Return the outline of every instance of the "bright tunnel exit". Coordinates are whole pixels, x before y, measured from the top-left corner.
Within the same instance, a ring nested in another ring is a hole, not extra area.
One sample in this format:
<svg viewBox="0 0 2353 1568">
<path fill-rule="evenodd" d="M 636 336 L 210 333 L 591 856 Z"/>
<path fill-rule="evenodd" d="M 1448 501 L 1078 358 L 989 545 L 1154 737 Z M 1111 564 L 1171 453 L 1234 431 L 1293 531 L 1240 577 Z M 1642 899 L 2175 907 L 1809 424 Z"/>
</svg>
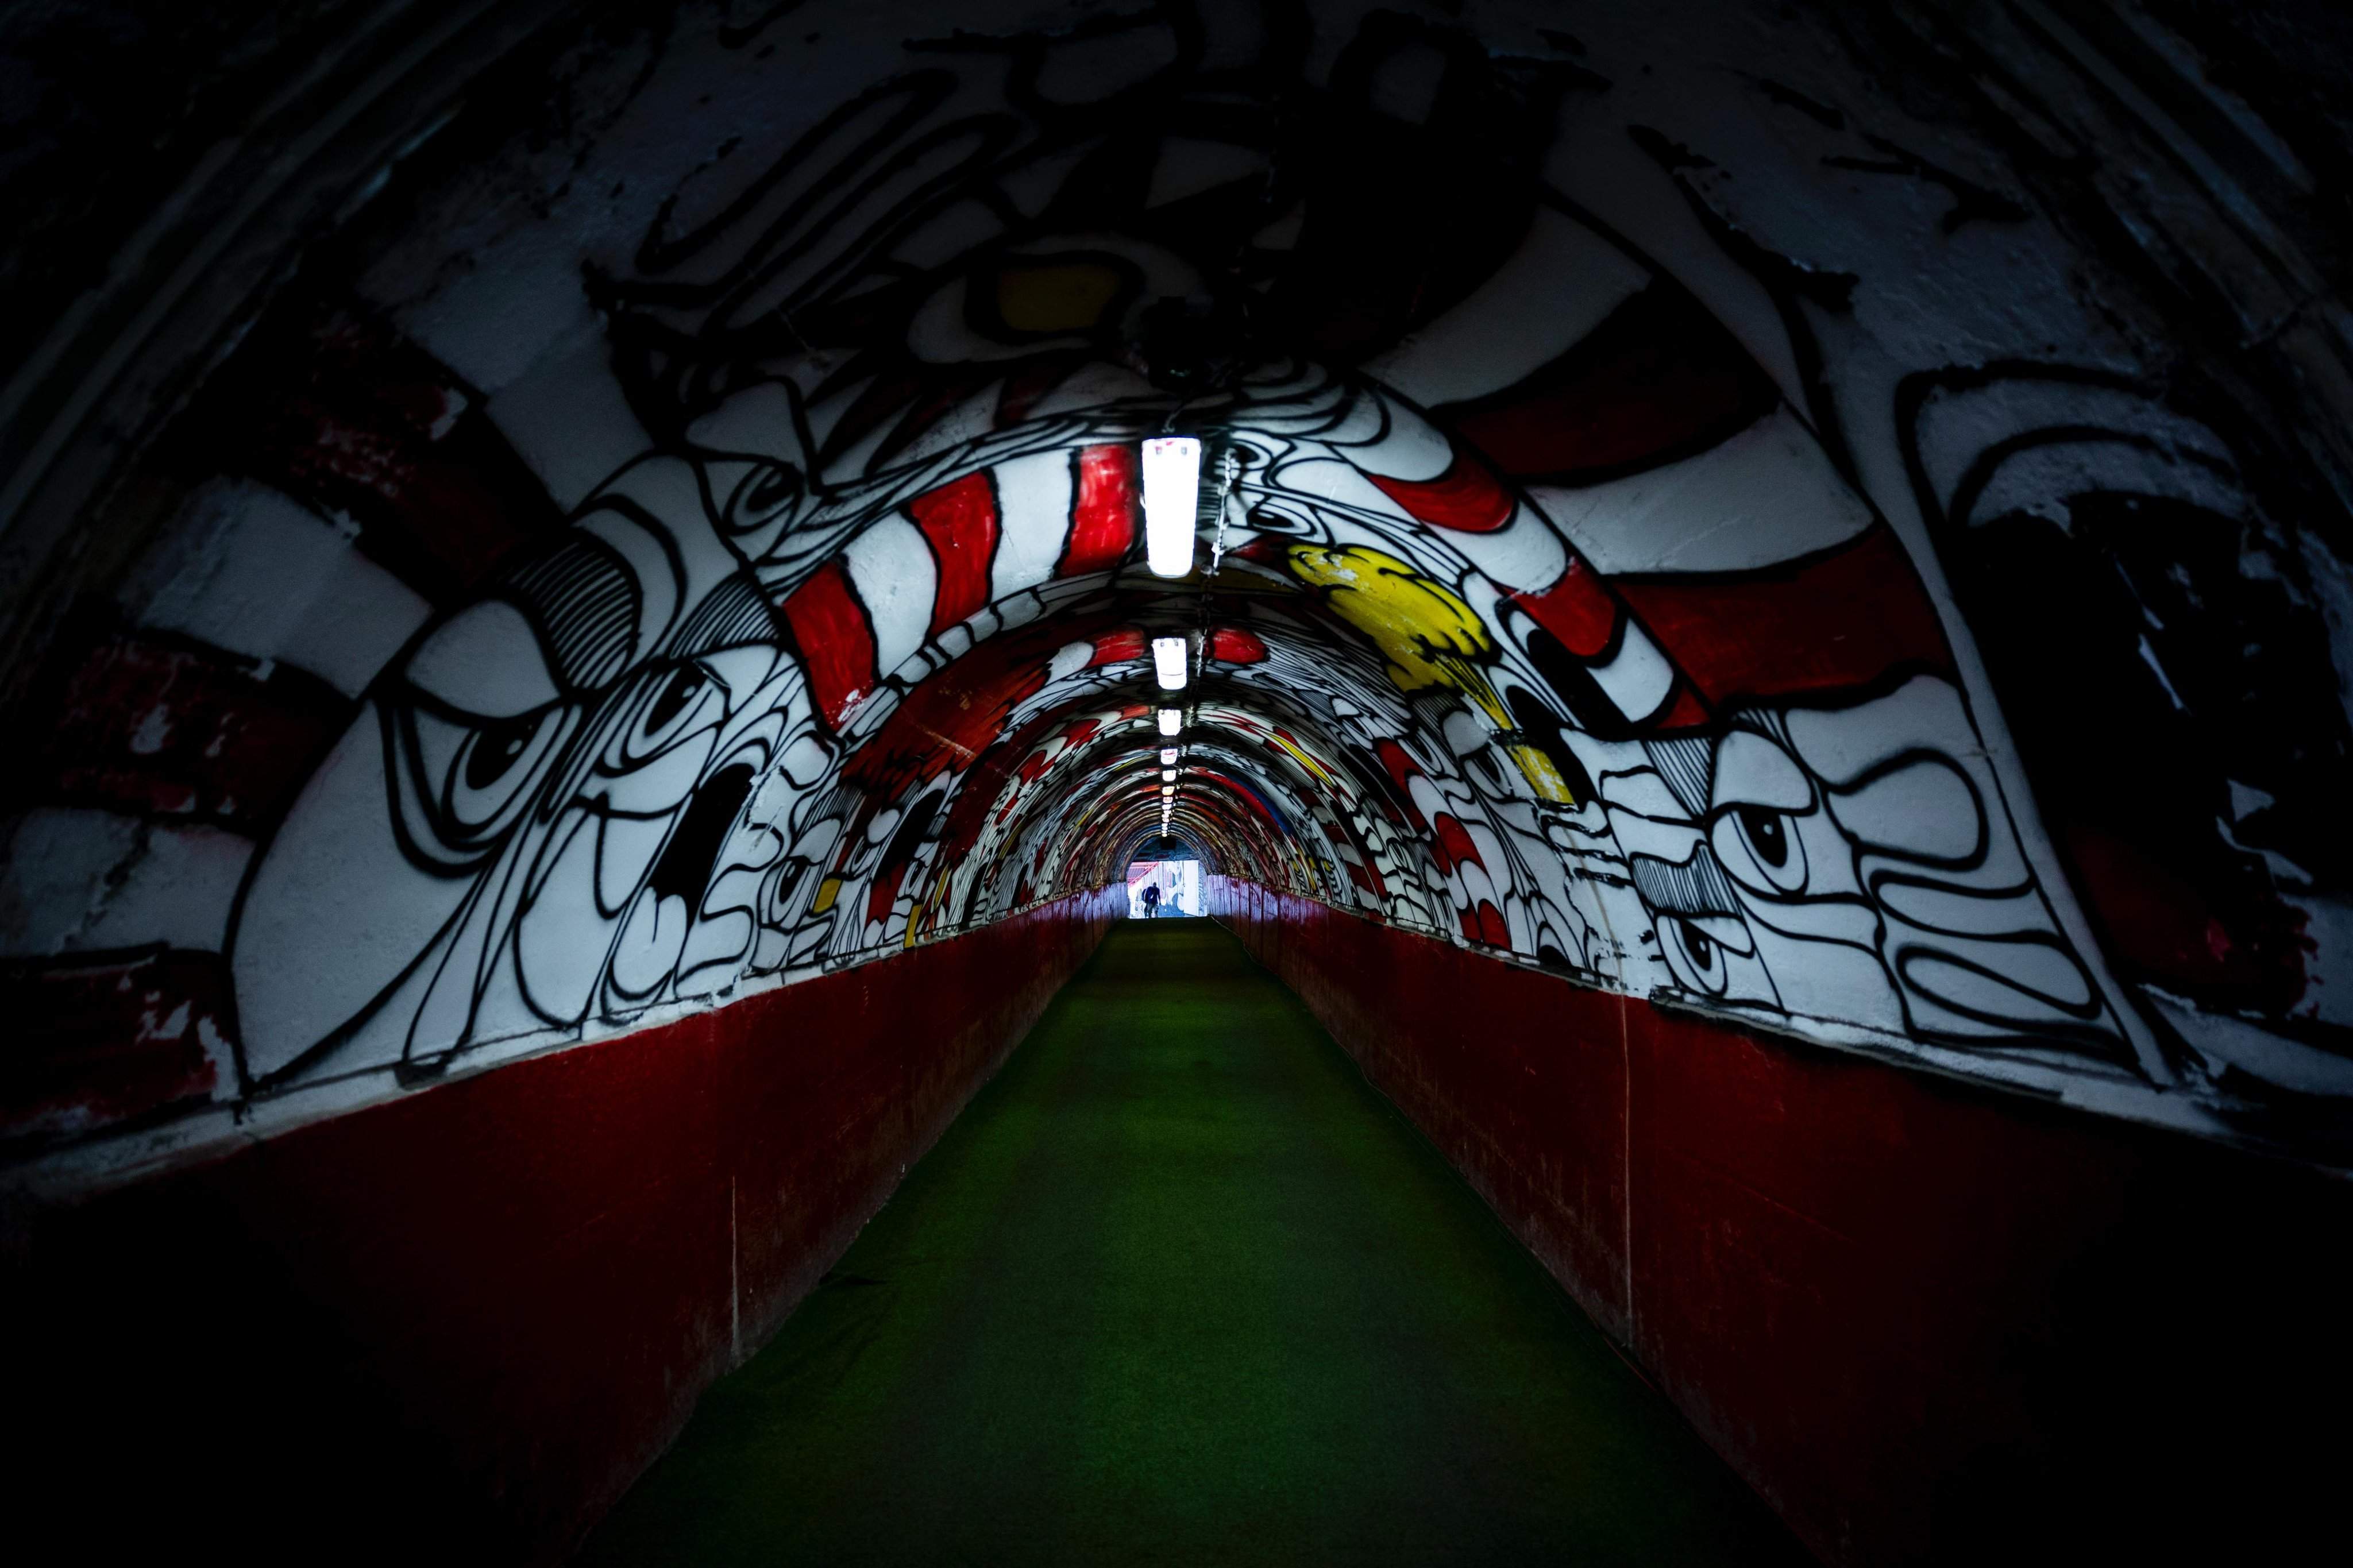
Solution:
<svg viewBox="0 0 2353 1568">
<path fill-rule="evenodd" d="M 1131 862 L 1126 872 L 1129 919 L 1203 916 L 1201 863 L 1197 859 L 1137 859 Z"/>
</svg>

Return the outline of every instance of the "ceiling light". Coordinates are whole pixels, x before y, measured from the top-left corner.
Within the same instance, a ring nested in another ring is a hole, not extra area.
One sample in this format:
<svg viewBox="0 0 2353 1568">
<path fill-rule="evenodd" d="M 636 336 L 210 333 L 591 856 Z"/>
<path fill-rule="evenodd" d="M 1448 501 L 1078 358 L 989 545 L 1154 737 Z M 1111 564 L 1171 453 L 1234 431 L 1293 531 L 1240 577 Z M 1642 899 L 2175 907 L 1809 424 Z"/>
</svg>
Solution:
<svg viewBox="0 0 2353 1568">
<path fill-rule="evenodd" d="M 1181 637 L 1165 637 L 1153 639 L 1152 647 L 1157 682 L 1162 690 L 1181 690 L 1186 683 L 1187 639 Z"/>
<path fill-rule="evenodd" d="M 1155 575 L 1166 578 L 1184 577 L 1192 570 L 1198 504 L 1200 443 L 1189 436 L 1151 438 L 1143 443 L 1142 458 L 1148 570 Z"/>
<path fill-rule="evenodd" d="M 1172 767 L 1162 768 L 1161 774 L 1162 781 L 1166 784 L 1173 784 L 1176 776 L 1176 771 Z"/>
<path fill-rule="evenodd" d="M 1176 763 L 1178 754 L 1177 749 L 1173 746 L 1161 749 L 1159 755 L 1161 763 L 1165 766 L 1172 766 Z"/>
<path fill-rule="evenodd" d="M 1158 710 L 1158 731 L 1165 736 L 1173 737 L 1179 733 L 1183 716 L 1177 709 L 1165 708 Z"/>
</svg>

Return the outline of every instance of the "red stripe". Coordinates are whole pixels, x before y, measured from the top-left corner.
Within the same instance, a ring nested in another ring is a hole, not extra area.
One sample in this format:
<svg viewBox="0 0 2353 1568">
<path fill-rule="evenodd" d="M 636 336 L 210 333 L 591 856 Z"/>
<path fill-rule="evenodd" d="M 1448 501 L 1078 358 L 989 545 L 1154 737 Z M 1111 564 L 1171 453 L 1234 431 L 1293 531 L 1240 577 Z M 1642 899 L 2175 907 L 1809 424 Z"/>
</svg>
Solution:
<svg viewBox="0 0 2353 1568">
<path fill-rule="evenodd" d="M 1399 802 L 1415 829 L 1427 833 L 1430 826 L 1411 797 L 1410 784 L 1414 778 L 1421 776 L 1421 771 L 1394 740 L 1384 739 L 1376 742 L 1376 753 L 1398 792 Z M 1451 868 L 1442 865 L 1441 869 Z"/>
<path fill-rule="evenodd" d="M 1022 423 L 1038 402 L 1086 363 L 1088 356 L 1083 351 L 1048 357 L 1008 377 L 1000 391 L 995 426 L 1000 431 Z"/>
<path fill-rule="evenodd" d="M 1457 452 L 1444 473 L 1432 479 L 1421 481 L 1399 479 L 1368 473 L 1366 477 L 1409 514 L 1424 523 L 1458 531 L 1486 532 L 1498 531 L 1509 521 L 1514 510 L 1514 500 L 1484 468 Z"/>
<path fill-rule="evenodd" d="M 356 307 L 299 296 L 267 313 L 175 428 L 180 439 L 236 472 L 249 475 L 296 497 L 323 515 L 346 515 L 360 525 L 359 549 L 427 597 L 441 605 L 462 600 L 479 584 L 565 526 L 564 515 L 454 373 Z"/>
<path fill-rule="evenodd" d="M 38 734 L 25 778 L 39 798 L 147 816 L 209 821 L 251 833 L 272 823 L 353 715 L 354 704 L 316 678 L 288 667 L 268 668 L 195 642 L 161 638 L 89 623 L 61 641 L 42 684 L 54 704 L 47 729 Z"/>
<path fill-rule="evenodd" d="M 1069 539 L 1057 574 L 1069 576 L 1110 570 L 1123 560 L 1134 544 L 1140 510 L 1137 451 L 1127 444 L 1111 444 L 1083 447 L 1073 456 L 1076 498 Z"/>
<path fill-rule="evenodd" d="M 1268 650 L 1263 641 L 1250 630 L 1237 627 L 1218 627 L 1212 631 L 1208 650 L 1210 658 L 1219 661 L 1240 664 L 1253 664 L 1268 658 Z"/>
<path fill-rule="evenodd" d="M 1445 852 L 1440 858 L 1442 870 L 1451 873 L 1455 864 L 1463 863 L 1483 867 L 1483 861 L 1467 831 L 1456 818 L 1441 812 L 1436 818 L 1434 824 L 1436 845 Z"/>
<path fill-rule="evenodd" d="M 978 612 L 988 603 L 991 568 L 1000 530 L 999 513 L 987 473 L 976 472 L 915 498 L 905 508 L 931 546 L 938 565 L 938 586 L 929 634 L 934 637 Z"/>
<path fill-rule="evenodd" d="M 1680 290 L 1656 286 L 1630 299 L 1585 340 L 1517 384 L 1484 398 L 1434 410 L 1434 417 L 1512 477 L 1559 483 L 1589 483 L 1611 474 L 1636 471 L 1708 448 L 1771 412 L 1780 401 L 1773 384 L 1724 327 Z"/>
<path fill-rule="evenodd" d="M 1093 653 L 1089 661 L 1090 667 L 1138 660 L 1147 656 L 1146 636 L 1141 629 L 1128 628 L 1108 634 L 1096 640 Z"/>
<path fill-rule="evenodd" d="M 1565 573 L 1553 585 L 1537 593 L 1514 592 L 1510 596 L 1570 653 L 1581 658 L 1595 658 L 1611 643 L 1621 607 L 1588 563 L 1572 557 Z"/>
<path fill-rule="evenodd" d="M 205 1030 L 225 1037 L 229 1033 L 229 983 L 225 961 L 218 953 L 158 947 L 0 963 L 0 1005 L 16 1033 L 0 1072 L 0 1131 L 9 1135 L 64 1134 L 146 1113 L 180 1100 L 210 1097 L 217 1076 L 202 1041 Z"/>
<path fill-rule="evenodd" d="M 1713 722 L 1713 717 L 1690 686 L 1678 679 L 1674 698 L 1662 716 L 1651 721 L 1649 729 L 1663 731 L 1695 728 Z"/>
<path fill-rule="evenodd" d="M 809 675 L 818 707 L 838 732 L 851 711 L 877 682 L 875 643 L 864 612 L 856 598 L 842 563 L 838 560 L 830 562 L 785 600 L 783 611 Z"/>
<path fill-rule="evenodd" d="M 1884 524 L 1874 524 L 1843 548 L 1790 567 L 1731 578 L 1612 578 L 1611 586 L 1630 604 L 1656 640 L 1710 704 L 1721 710 L 1732 699 L 1780 697 L 1862 686 L 1906 664 L 1952 675 L 1951 654 L 1935 610 L 1901 545 Z"/>
</svg>

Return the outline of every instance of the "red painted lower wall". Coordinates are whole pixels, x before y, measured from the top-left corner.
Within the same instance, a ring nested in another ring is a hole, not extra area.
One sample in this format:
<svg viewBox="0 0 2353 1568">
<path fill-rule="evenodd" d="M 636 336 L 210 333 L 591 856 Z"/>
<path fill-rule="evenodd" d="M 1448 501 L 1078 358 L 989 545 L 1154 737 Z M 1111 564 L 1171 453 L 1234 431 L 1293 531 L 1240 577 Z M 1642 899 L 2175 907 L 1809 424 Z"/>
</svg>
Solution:
<svg viewBox="0 0 2353 1568">
<path fill-rule="evenodd" d="M 104 1561 L 129 1548 L 234 1544 L 246 1561 L 524 1561 L 558 1556 L 669 1443 L 707 1384 L 754 1347 L 810 1289 L 1096 943 L 1124 889 L 1060 903 L 881 962 L 759 994 L 695 1017 L 513 1064 L 283 1134 L 210 1163 L 63 1207 L 0 1215 L 0 1324 L 5 1324 L 10 1539 L 62 1532 L 78 1556 Z"/>
<path fill-rule="evenodd" d="M 1839 1563 L 2333 1561 L 2342 1552 L 2347 1412 L 2353 1407 L 2353 1188 L 2341 1181 L 2175 1134 L 2094 1118 L 1624 999 L 1304 900 L 1225 882 L 1212 905 L 1265 964 L 1295 988 L 1367 1074 L 1470 1178 L 1580 1303 L 1820 1556 Z"/>
</svg>

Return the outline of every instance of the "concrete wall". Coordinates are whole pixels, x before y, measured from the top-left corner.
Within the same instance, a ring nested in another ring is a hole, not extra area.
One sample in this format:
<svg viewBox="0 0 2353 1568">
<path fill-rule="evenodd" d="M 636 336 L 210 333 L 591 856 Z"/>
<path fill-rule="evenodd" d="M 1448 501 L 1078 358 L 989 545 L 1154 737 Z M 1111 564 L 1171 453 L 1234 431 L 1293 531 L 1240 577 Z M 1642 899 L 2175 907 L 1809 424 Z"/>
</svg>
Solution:
<svg viewBox="0 0 2353 1568">
<path fill-rule="evenodd" d="M 1114 910 L 1117 892 L 1070 899 L 902 957 L 773 991 L 723 1009 L 515 1063 L 242 1147 L 234 1153 L 58 1206 L 8 1214 L 0 1268 L 0 1334 L 8 1347 L 8 1426 L 21 1442 L 9 1487 L 15 1536 L 66 1542 L 95 1561 L 137 1549 L 232 1548 L 260 1560 L 549 1561 L 561 1553 L 667 1445 L 708 1383 L 748 1355 L 826 1270 L 1091 951 Z"/>
<path fill-rule="evenodd" d="M 2353 1193 L 2340 1181 L 2233 1151 L 1905 1070 L 1579 985 L 1293 896 L 1219 879 L 1212 908 L 1281 976 L 1692 1423 L 1828 1562 L 2298 1561 L 2338 1529 L 2336 1414 L 2353 1397 L 2353 1355 L 2336 1326 Z"/>
</svg>

